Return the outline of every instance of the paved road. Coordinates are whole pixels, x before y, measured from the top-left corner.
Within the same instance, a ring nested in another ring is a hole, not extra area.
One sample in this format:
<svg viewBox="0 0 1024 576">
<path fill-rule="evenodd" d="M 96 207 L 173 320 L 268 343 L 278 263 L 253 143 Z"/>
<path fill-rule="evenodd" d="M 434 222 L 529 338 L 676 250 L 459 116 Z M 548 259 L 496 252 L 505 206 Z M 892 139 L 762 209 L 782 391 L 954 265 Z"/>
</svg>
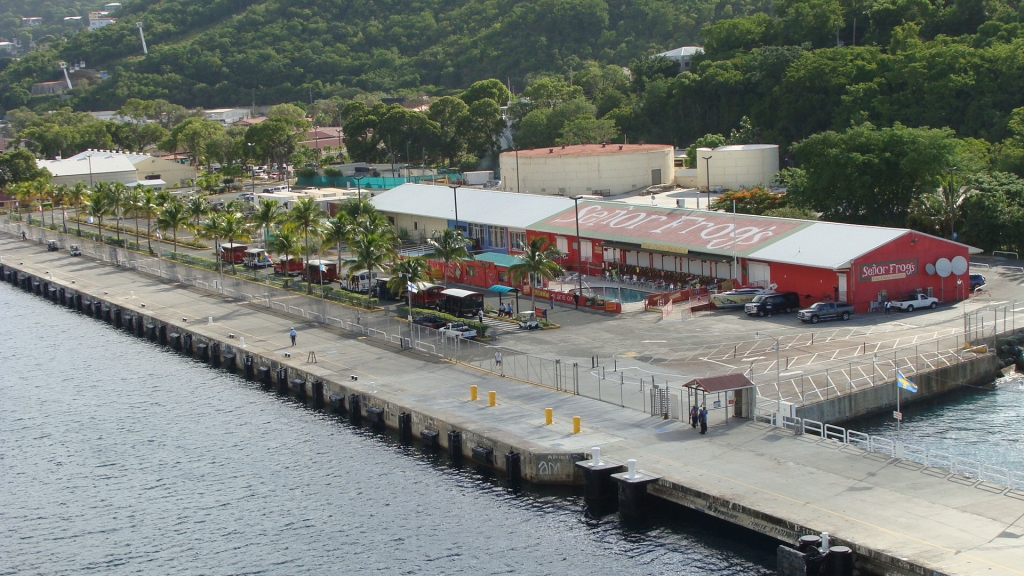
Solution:
<svg viewBox="0 0 1024 576">
<path fill-rule="evenodd" d="M 641 467 L 670 481 L 719 498 L 721 505 L 703 508 L 711 514 L 730 519 L 729 507 L 746 508 L 818 531 L 826 531 L 853 543 L 949 574 L 1024 575 L 1024 494 L 808 436 L 796 437 L 783 431 L 743 421 L 714 426 L 703 438 L 681 423 L 652 418 L 635 411 L 502 378 L 426 358 L 410 352 L 399 353 L 321 325 L 300 324 L 291 317 L 269 313 L 252 306 L 63 253 L 48 253 L 40 245 L 1 237 L 0 254 L 4 261 L 40 275 L 49 270 L 58 281 L 75 281 L 75 288 L 102 294 L 122 306 L 139 309 L 144 301 L 147 313 L 178 323 L 185 316 L 197 332 L 225 338 L 229 332 L 245 338 L 246 348 L 304 369 L 306 353 L 314 350 L 319 358 L 317 369 L 343 381 L 352 373 L 360 376 L 359 385 L 368 391 L 372 381 L 377 394 L 455 419 L 466 425 L 551 449 L 578 450 L 600 445 L 610 459 L 638 458 Z M 498 408 L 467 400 L 469 384 L 498 392 Z M 583 416 L 583 434 L 571 435 L 569 416 Z M 543 426 L 543 408 L 555 408 L 555 425 Z M 292 325 L 299 331 L 297 348 L 289 347 L 287 332 Z M 770 524 L 749 523 L 750 528 L 773 534 Z M 213 325 L 195 321 L 212 315 Z"/>
</svg>

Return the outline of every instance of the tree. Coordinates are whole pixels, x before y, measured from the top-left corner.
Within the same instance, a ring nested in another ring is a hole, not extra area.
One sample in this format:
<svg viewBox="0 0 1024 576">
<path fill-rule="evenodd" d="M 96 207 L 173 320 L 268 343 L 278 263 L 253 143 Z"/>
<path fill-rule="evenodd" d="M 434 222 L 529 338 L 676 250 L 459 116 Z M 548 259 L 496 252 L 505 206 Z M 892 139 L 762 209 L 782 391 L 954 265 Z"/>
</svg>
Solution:
<svg viewBox="0 0 1024 576">
<path fill-rule="evenodd" d="M 697 148 L 709 148 L 713 149 L 722 146 L 726 145 L 726 140 L 721 134 L 708 134 L 698 139 L 686 149 L 686 158 L 685 163 L 686 167 L 692 169 L 697 168 Z"/>
<path fill-rule="evenodd" d="M 92 192 L 87 198 L 87 214 L 95 219 L 100 244 L 104 242 L 102 229 L 104 217 L 110 213 L 113 208 L 113 204 L 109 189 L 104 183 L 98 183 Z"/>
<path fill-rule="evenodd" d="M 532 288 L 533 284 L 530 278 L 543 278 L 549 280 L 564 274 L 564 270 L 555 261 L 563 256 L 549 241 L 546 237 L 540 236 L 531 239 L 522 255 L 517 256 L 517 262 L 509 267 L 508 271 L 513 283 L 521 285 L 525 281 L 531 283 L 531 308 L 536 309 L 536 290 Z"/>
<path fill-rule="evenodd" d="M 276 200 L 261 200 L 255 212 L 251 217 L 253 224 L 260 228 L 263 232 L 264 248 L 266 248 L 268 235 L 267 232 L 276 225 L 281 222 L 285 215 L 284 209 L 280 206 Z"/>
<path fill-rule="evenodd" d="M 464 260 L 476 260 L 468 249 L 473 243 L 464 236 L 460 230 L 447 228 L 434 233 L 433 237 L 426 240 L 433 250 L 426 257 L 439 260 L 444 264 L 444 283 L 447 287 L 448 268 L 453 265 L 459 268 L 463 267 Z"/>
<path fill-rule="evenodd" d="M 232 244 L 240 237 L 246 237 L 249 235 L 250 225 L 239 211 L 229 210 L 219 215 L 218 221 L 220 237 Z M 236 267 L 233 257 L 231 262 L 232 274 L 234 274 Z"/>
<path fill-rule="evenodd" d="M 59 204 L 62 209 L 62 228 L 65 234 L 67 233 L 66 219 L 65 217 L 66 213 L 65 208 L 70 188 L 67 184 L 61 184 L 54 187 L 51 194 L 52 201 L 51 208 L 51 224 L 54 221 L 53 212 L 54 207 Z"/>
<path fill-rule="evenodd" d="M 733 212 L 733 201 L 735 201 L 736 213 L 762 215 L 769 211 L 786 207 L 788 198 L 784 195 L 774 194 L 762 186 L 756 186 L 749 189 L 743 189 L 736 191 L 727 191 L 714 199 L 711 204 L 711 210 L 723 210 L 727 212 Z"/>
<path fill-rule="evenodd" d="M 158 215 L 159 208 L 156 202 L 156 196 L 151 190 L 145 189 L 136 207 L 135 213 L 139 217 L 147 218 L 147 243 L 149 254 L 153 253 L 151 242 L 151 229 L 152 219 Z"/>
<path fill-rule="evenodd" d="M 320 236 L 323 230 L 323 221 L 327 214 L 314 198 L 304 198 L 297 201 L 287 215 L 286 227 L 301 233 L 305 241 L 305 255 L 307 263 L 311 259 L 310 244 L 310 238 Z M 308 285 L 308 293 L 312 294 L 312 286 Z"/>
<path fill-rule="evenodd" d="M 217 136 L 223 133 L 223 128 L 216 122 L 202 118 L 192 117 L 185 120 L 179 124 L 170 132 L 169 136 L 160 142 L 159 148 L 166 152 L 173 153 L 180 149 L 193 158 L 193 165 L 208 163 L 206 147 L 209 142 Z"/>
<path fill-rule="evenodd" d="M 461 119 L 467 114 L 469 107 L 463 100 L 450 96 L 445 96 L 432 103 L 428 109 L 427 118 L 436 123 L 438 127 L 438 148 L 442 160 L 446 160 L 449 164 L 462 155 L 466 147 L 466 136 L 461 132 L 462 124 Z"/>
<path fill-rule="evenodd" d="M 952 166 L 959 145 L 950 129 L 908 128 L 898 123 L 890 128 L 877 128 L 870 124 L 855 126 L 841 133 L 828 131 L 814 135 L 794 145 L 793 150 L 804 174 L 788 188 L 787 195 L 791 202 L 821 213 L 826 220 L 852 223 L 897 226 L 904 225 L 913 200 L 938 188 L 945 168 Z"/>
<path fill-rule="evenodd" d="M 368 215 L 364 215 L 357 220 L 350 234 L 350 251 L 353 257 L 346 265 L 346 272 L 351 273 L 367 269 L 371 274 L 376 270 L 383 270 L 387 264 L 397 258 L 395 247 L 397 239 L 392 228 L 387 224 L 381 225 L 380 221 Z"/>
<path fill-rule="evenodd" d="M 275 231 L 275 237 L 273 243 L 273 250 L 278 254 L 284 255 L 285 270 L 293 256 L 297 256 L 301 251 L 301 238 L 292 231 L 285 227 L 281 227 Z"/>
<path fill-rule="evenodd" d="M 209 203 L 205 197 L 197 195 L 189 198 L 185 203 L 186 212 L 189 218 L 193 220 L 193 228 L 197 230 L 200 226 L 200 219 L 210 213 L 211 209 Z"/>
<path fill-rule="evenodd" d="M 21 149 L 0 153 L 0 190 L 12 184 L 34 180 L 42 176 L 45 169 L 40 169 L 33 154 L 27 150 Z"/>
<path fill-rule="evenodd" d="M 122 217 L 130 207 L 129 198 L 129 191 L 123 182 L 114 182 L 109 185 L 109 196 L 113 215 L 116 217 L 115 228 L 117 240 L 119 246 L 121 241 L 120 236 L 120 230 Z"/>
<path fill-rule="evenodd" d="M 255 152 L 257 157 L 267 161 L 283 164 L 293 152 L 299 140 L 302 129 L 296 127 L 291 120 L 281 117 L 248 126 L 245 133 L 245 142 L 254 144 Z"/>
<path fill-rule="evenodd" d="M 136 247 L 140 247 L 140 233 L 138 220 L 140 215 L 139 211 L 139 207 L 143 200 L 144 195 L 146 191 L 146 187 L 140 183 L 128 190 L 126 201 L 127 203 L 127 213 L 133 216 L 135 224 Z"/>
<path fill-rule="evenodd" d="M 387 283 L 387 287 L 390 292 L 394 294 L 401 294 L 406 290 L 409 283 L 414 285 L 429 280 L 429 274 L 430 268 L 429 263 L 426 258 L 420 257 L 408 257 L 399 260 L 393 263 L 389 270 L 392 276 Z"/>
<path fill-rule="evenodd" d="M 177 248 L 177 230 L 188 227 L 189 219 L 185 205 L 176 199 L 165 205 L 158 215 L 156 221 L 158 229 L 164 231 L 171 230 L 173 234 L 173 250 L 176 254 Z"/>
<path fill-rule="evenodd" d="M 987 251 L 998 250 L 1024 251 L 1024 228 L 1021 224 L 1024 219 L 1024 180 L 1013 174 L 994 172 L 990 174 L 976 174 L 964 180 L 965 187 L 970 191 L 962 203 L 962 241 L 982 248 Z"/>
<path fill-rule="evenodd" d="M 566 144 L 570 145 L 583 144 L 596 144 L 614 141 L 619 136 L 614 121 L 607 119 L 597 119 L 592 116 L 580 115 L 564 123 L 562 130 L 562 137 L 556 140 L 556 144 Z"/>
<path fill-rule="evenodd" d="M 84 182 L 78 181 L 67 191 L 66 200 L 70 205 L 75 206 L 76 212 L 77 236 L 81 237 L 81 220 L 80 216 L 82 211 L 82 207 L 88 198 L 88 190 Z"/>
<path fill-rule="evenodd" d="M 471 107 L 475 103 L 484 99 L 488 99 L 493 101 L 500 106 L 508 105 L 510 94 L 507 88 L 500 80 L 493 79 L 479 81 L 474 83 L 458 97 Z"/>
</svg>

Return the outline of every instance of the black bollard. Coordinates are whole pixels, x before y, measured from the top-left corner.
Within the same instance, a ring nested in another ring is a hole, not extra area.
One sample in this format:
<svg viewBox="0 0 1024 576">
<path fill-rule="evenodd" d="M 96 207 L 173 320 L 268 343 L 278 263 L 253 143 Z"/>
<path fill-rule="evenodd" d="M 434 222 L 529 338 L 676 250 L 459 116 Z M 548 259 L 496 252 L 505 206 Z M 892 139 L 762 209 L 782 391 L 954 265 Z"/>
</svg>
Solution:
<svg viewBox="0 0 1024 576">
<path fill-rule="evenodd" d="M 156 341 L 156 324 L 145 324 L 145 330 L 146 338 L 152 341 Z"/>
<path fill-rule="evenodd" d="M 410 442 L 412 437 L 412 418 L 410 413 L 406 412 L 400 412 L 398 416 L 398 429 L 400 442 Z"/>
<path fill-rule="evenodd" d="M 377 407 L 368 407 L 366 410 L 367 419 L 372 429 L 379 431 L 383 431 L 386 423 L 383 408 Z"/>
<path fill-rule="evenodd" d="M 168 337 L 169 343 L 172 348 L 176 350 L 181 350 L 181 334 L 177 332 L 169 332 Z"/>
<path fill-rule="evenodd" d="M 82 312 L 84 311 L 83 299 L 81 294 L 75 294 L 74 298 L 75 304 L 77 311 Z"/>
<path fill-rule="evenodd" d="M 261 366 L 256 369 L 257 378 L 265 388 L 270 388 L 272 385 L 271 371 L 269 367 L 265 366 Z"/>
<path fill-rule="evenodd" d="M 221 364 L 221 355 L 220 344 L 216 342 L 212 342 L 209 349 L 210 357 L 210 362 L 213 367 L 219 368 Z"/>
<path fill-rule="evenodd" d="M 122 328 L 122 312 L 120 308 L 118 308 L 113 310 L 113 325 L 117 328 Z"/>
<path fill-rule="evenodd" d="M 320 380 L 314 380 L 311 386 L 312 404 L 315 409 L 322 409 L 324 406 L 324 383 Z"/>
<path fill-rule="evenodd" d="M 430 450 L 436 450 L 439 446 L 439 434 L 437 430 L 425 429 L 421 430 L 420 437 L 424 447 Z"/>
<path fill-rule="evenodd" d="M 518 452 L 510 451 L 504 455 L 505 464 L 506 480 L 513 485 L 520 485 L 522 477 L 521 468 L 521 456 Z"/>
<path fill-rule="evenodd" d="M 145 323 L 144 319 L 140 316 L 135 316 L 134 323 L 135 333 L 137 337 L 144 337 Z"/>
<path fill-rule="evenodd" d="M 93 306 L 93 310 L 94 318 L 101 319 L 103 315 L 103 307 L 102 302 L 98 301 L 94 301 Z"/>
<path fill-rule="evenodd" d="M 843 546 L 832 546 L 827 553 L 827 572 L 829 576 L 853 576 L 854 560 L 854 556 L 853 552 L 849 547 Z"/>
<path fill-rule="evenodd" d="M 350 423 L 354 425 L 358 425 L 361 419 L 361 403 L 360 396 L 351 393 L 348 398 Z"/>
<path fill-rule="evenodd" d="M 58 291 L 58 295 L 59 303 L 62 305 L 66 306 L 67 304 L 67 297 L 66 292 L 64 288 L 59 288 Z"/>
<path fill-rule="evenodd" d="M 340 413 L 344 408 L 344 394 L 334 393 L 329 396 L 328 403 L 329 410 L 334 413 Z"/>
<path fill-rule="evenodd" d="M 237 368 L 236 359 L 236 355 L 232 352 L 225 352 L 223 355 L 223 362 L 227 370 L 232 374 L 236 373 Z"/>
<path fill-rule="evenodd" d="M 297 378 L 291 380 L 291 390 L 298 400 L 306 401 L 306 384 L 305 380 Z"/>
<path fill-rule="evenodd" d="M 448 452 L 450 460 L 454 463 L 460 463 L 462 459 L 462 437 L 460 432 L 456 430 L 450 430 L 448 433 Z"/>
<path fill-rule="evenodd" d="M 618 510 L 618 487 L 610 476 L 624 471 L 625 467 L 620 463 L 602 460 L 596 463 L 592 460 L 577 462 L 576 466 L 583 471 L 584 489 L 584 500 L 589 512 L 595 516 L 601 516 Z"/>
<path fill-rule="evenodd" d="M 252 381 L 255 377 L 255 370 L 254 359 L 251 354 L 246 354 L 243 359 L 244 376 L 247 381 Z"/>
<path fill-rule="evenodd" d="M 110 306 L 101 306 L 101 314 L 102 320 L 108 323 L 112 323 L 112 312 Z"/>
<path fill-rule="evenodd" d="M 54 302 L 56 303 L 59 301 L 58 294 L 58 289 L 51 286 L 48 290 L 49 299 Z"/>
<path fill-rule="evenodd" d="M 287 369 L 281 366 L 277 371 L 277 390 L 278 394 L 283 395 L 287 395 L 288 391 Z"/>
<path fill-rule="evenodd" d="M 618 484 L 618 509 L 621 520 L 625 522 L 641 522 L 646 519 L 648 510 L 647 504 L 648 498 L 647 485 L 656 481 L 659 477 L 638 470 L 632 477 L 628 471 L 614 474 L 610 477 Z"/>
<path fill-rule="evenodd" d="M 42 283 L 38 281 L 33 281 L 32 284 L 32 288 L 34 292 L 38 295 L 42 295 Z"/>
</svg>

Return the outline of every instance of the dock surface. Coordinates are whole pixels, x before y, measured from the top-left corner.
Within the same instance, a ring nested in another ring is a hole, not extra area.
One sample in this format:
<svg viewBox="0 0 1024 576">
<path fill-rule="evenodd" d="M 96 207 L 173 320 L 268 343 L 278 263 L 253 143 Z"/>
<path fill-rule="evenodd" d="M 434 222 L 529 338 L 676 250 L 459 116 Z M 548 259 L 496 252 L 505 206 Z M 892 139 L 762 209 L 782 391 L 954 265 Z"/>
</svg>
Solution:
<svg viewBox="0 0 1024 576">
<path fill-rule="evenodd" d="M 356 375 L 360 387 L 437 417 L 454 421 L 484 437 L 498 437 L 525 450 L 578 453 L 600 445 L 604 457 L 622 462 L 635 457 L 643 470 L 662 477 L 649 492 L 789 542 L 794 535 L 826 531 L 892 573 L 1024 575 L 1024 493 L 823 439 L 744 420 L 715 423 L 704 437 L 683 423 L 493 375 L 411 351 L 400 352 L 348 332 L 106 264 L 60 252 L 49 253 L 39 244 L 1 237 L 2 265 L 179 326 L 186 317 L 188 327 L 238 347 L 244 337 L 245 351 L 271 358 L 300 370 L 309 370 L 308 352 L 316 353 L 315 371 L 329 381 L 348 383 Z M 554 425 L 544 425 L 544 408 L 554 408 Z M 582 417 L 582 433 L 572 434 L 572 416 Z M 497 391 L 497 407 L 487 407 L 487 391 Z M 477 402 L 469 401 L 469 385 L 477 385 L 480 392 Z M 293 348 L 287 333 L 293 326 L 299 334 Z"/>
</svg>

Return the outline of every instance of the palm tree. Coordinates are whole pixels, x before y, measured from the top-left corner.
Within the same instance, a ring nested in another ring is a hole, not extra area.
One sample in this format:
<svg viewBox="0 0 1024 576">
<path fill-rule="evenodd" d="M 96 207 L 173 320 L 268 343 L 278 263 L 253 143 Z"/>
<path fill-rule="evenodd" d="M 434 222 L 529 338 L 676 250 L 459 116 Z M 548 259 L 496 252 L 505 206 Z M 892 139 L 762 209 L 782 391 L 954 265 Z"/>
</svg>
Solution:
<svg viewBox="0 0 1024 576">
<path fill-rule="evenodd" d="M 108 215 L 112 209 L 112 203 L 108 188 L 102 183 L 98 183 L 94 190 L 89 196 L 86 202 L 86 206 L 87 214 L 95 219 L 100 243 L 104 243 L 102 229 L 104 216 Z"/>
<path fill-rule="evenodd" d="M 555 260 L 563 255 L 544 237 L 534 237 L 529 242 L 524 254 L 517 256 L 518 262 L 507 268 L 513 283 L 522 283 L 523 280 L 531 277 L 538 278 L 552 279 L 565 273 Z M 531 286 L 531 308 L 535 309 L 536 290 Z"/>
<path fill-rule="evenodd" d="M 67 202 L 75 207 L 76 211 L 77 231 L 77 235 L 81 237 L 81 222 L 80 215 L 83 204 L 87 201 L 89 193 L 87 188 L 84 182 L 79 181 L 67 192 Z"/>
<path fill-rule="evenodd" d="M 147 222 L 147 245 L 151 255 L 153 252 L 151 241 L 151 229 L 152 219 L 157 216 L 159 209 L 156 203 L 156 194 L 150 190 L 145 190 L 136 207 L 136 216 L 146 218 Z"/>
<path fill-rule="evenodd" d="M 307 263 L 311 256 L 310 249 L 310 235 L 316 236 L 320 235 L 322 228 L 322 223 L 327 214 L 313 197 L 298 200 L 288 214 L 286 227 L 301 232 L 305 240 L 305 253 Z M 312 293 L 311 283 L 308 287 L 308 294 Z"/>
<path fill-rule="evenodd" d="M 62 227 L 65 234 L 67 231 L 65 213 L 64 209 L 70 188 L 65 184 L 60 184 L 53 188 L 51 196 L 53 202 L 51 205 L 51 224 L 54 221 L 53 210 L 56 204 L 60 204 L 62 208 Z"/>
<path fill-rule="evenodd" d="M 390 272 L 393 276 L 387 283 L 388 290 L 394 294 L 401 294 L 407 287 L 408 283 L 415 284 L 429 280 L 429 262 L 424 257 L 411 257 L 399 260 L 390 266 Z"/>
<path fill-rule="evenodd" d="M 281 222 L 284 217 L 285 213 L 283 209 L 276 200 L 264 200 L 259 203 L 258 208 L 251 218 L 254 225 L 260 228 L 263 232 L 263 240 L 264 248 L 267 248 L 267 233 L 272 227 Z"/>
<path fill-rule="evenodd" d="M 220 244 L 219 240 L 223 237 L 223 214 L 219 213 L 214 213 L 211 217 L 206 220 L 202 225 L 194 228 L 195 234 L 201 238 L 214 241 L 216 255 L 218 267 L 218 273 L 220 273 L 222 268 L 222 261 L 220 251 Z"/>
<path fill-rule="evenodd" d="M 177 231 L 188 226 L 189 222 L 189 217 L 186 211 L 184 204 L 177 200 L 173 200 L 164 206 L 157 217 L 157 225 L 160 230 L 173 230 L 174 253 L 177 249 Z"/>
<path fill-rule="evenodd" d="M 45 227 L 45 215 L 42 210 L 42 206 L 45 199 L 49 197 L 52 186 L 47 178 L 37 178 L 29 183 L 30 193 L 30 202 L 33 198 L 38 202 L 41 222 L 41 226 Z"/>
<path fill-rule="evenodd" d="M 140 247 L 140 234 L 138 221 L 140 216 L 140 207 L 147 188 L 141 184 L 140 183 L 128 190 L 126 200 L 129 214 L 133 216 L 135 224 L 136 236 L 136 246 Z"/>
<path fill-rule="evenodd" d="M 382 230 L 369 228 L 357 230 L 352 237 L 352 242 L 350 249 L 354 258 L 345 265 L 349 273 L 364 270 L 369 271 L 371 279 L 374 271 L 384 269 L 389 262 L 393 262 L 397 257 L 394 234 L 390 229 Z"/>
<path fill-rule="evenodd" d="M 221 238 L 226 239 L 229 243 L 233 244 L 235 239 L 244 236 L 249 236 L 250 225 L 246 220 L 244 216 L 239 212 L 226 212 L 221 215 L 220 219 L 220 230 Z M 235 274 L 235 263 L 232 257 L 232 274 Z"/>
<path fill-rule="evenodd" d="M 285 228 L 281 228 L 276 231 L 273 247 L 276 253 L 284 255 L 285 269 L 287 273 L 287 265 L 291 258 L 291 256 L 299 253 L 301 249 L 300 239 L 295 233 Z"/>
<path fill-rule="evenodd" d="M 352 229 L 355 223 L 353 218 L 343 211 L 338 211 L 334 217 L 326 221 L 324 233 L 324 244 L 335 244 L 337 251 L 337 258 L 339 271 L 341 268 L 342 263 L 341 254 L 341 246 L 342 242 L 347 242 L 351 236 Z"/>
<path fill-rule="evenodd" d="M 20 182 L 8 188 L 9 192 L 18 202 L 18 208 L 19 218 L 23 206 L 30 205 L 32 194 L 32 190 L 28 182 Z"/>
<path fill-rule="evenodd" d="M 190 197 L 186 203 L 186 211 L 191 219 L 194 219 L 194 228 L 197 229 L 200 227 L 200 219 L 204 216 L 208 215 L 211 211 L 209 203 L 205 197 L 197 195 Z"/>
<path fill-rule="evenodd" d="M 120 232 L 121 220 L 128 205 L 128 188 L 122 182 L 115 182 L 110 185 L 109 193 L 111 208 L 116 219 L 115 226 L 117 241 L 120 246 Z"/>
<path fill-rule="evenodd" d="M 444 263 L 444 283 L 447 288 L 448 272 L 449 266 L 453 264 L 461 268 L 464 261 L 476 259 L 467 249 L 471 244 L 470 240 L 464 237 L 461 231 L 452 229 L 445 229 L 435 234 L 433 238 L 428 239 L 428 244 L 434 249 L 426 256 L 440 260 Z"/>
</svg>

